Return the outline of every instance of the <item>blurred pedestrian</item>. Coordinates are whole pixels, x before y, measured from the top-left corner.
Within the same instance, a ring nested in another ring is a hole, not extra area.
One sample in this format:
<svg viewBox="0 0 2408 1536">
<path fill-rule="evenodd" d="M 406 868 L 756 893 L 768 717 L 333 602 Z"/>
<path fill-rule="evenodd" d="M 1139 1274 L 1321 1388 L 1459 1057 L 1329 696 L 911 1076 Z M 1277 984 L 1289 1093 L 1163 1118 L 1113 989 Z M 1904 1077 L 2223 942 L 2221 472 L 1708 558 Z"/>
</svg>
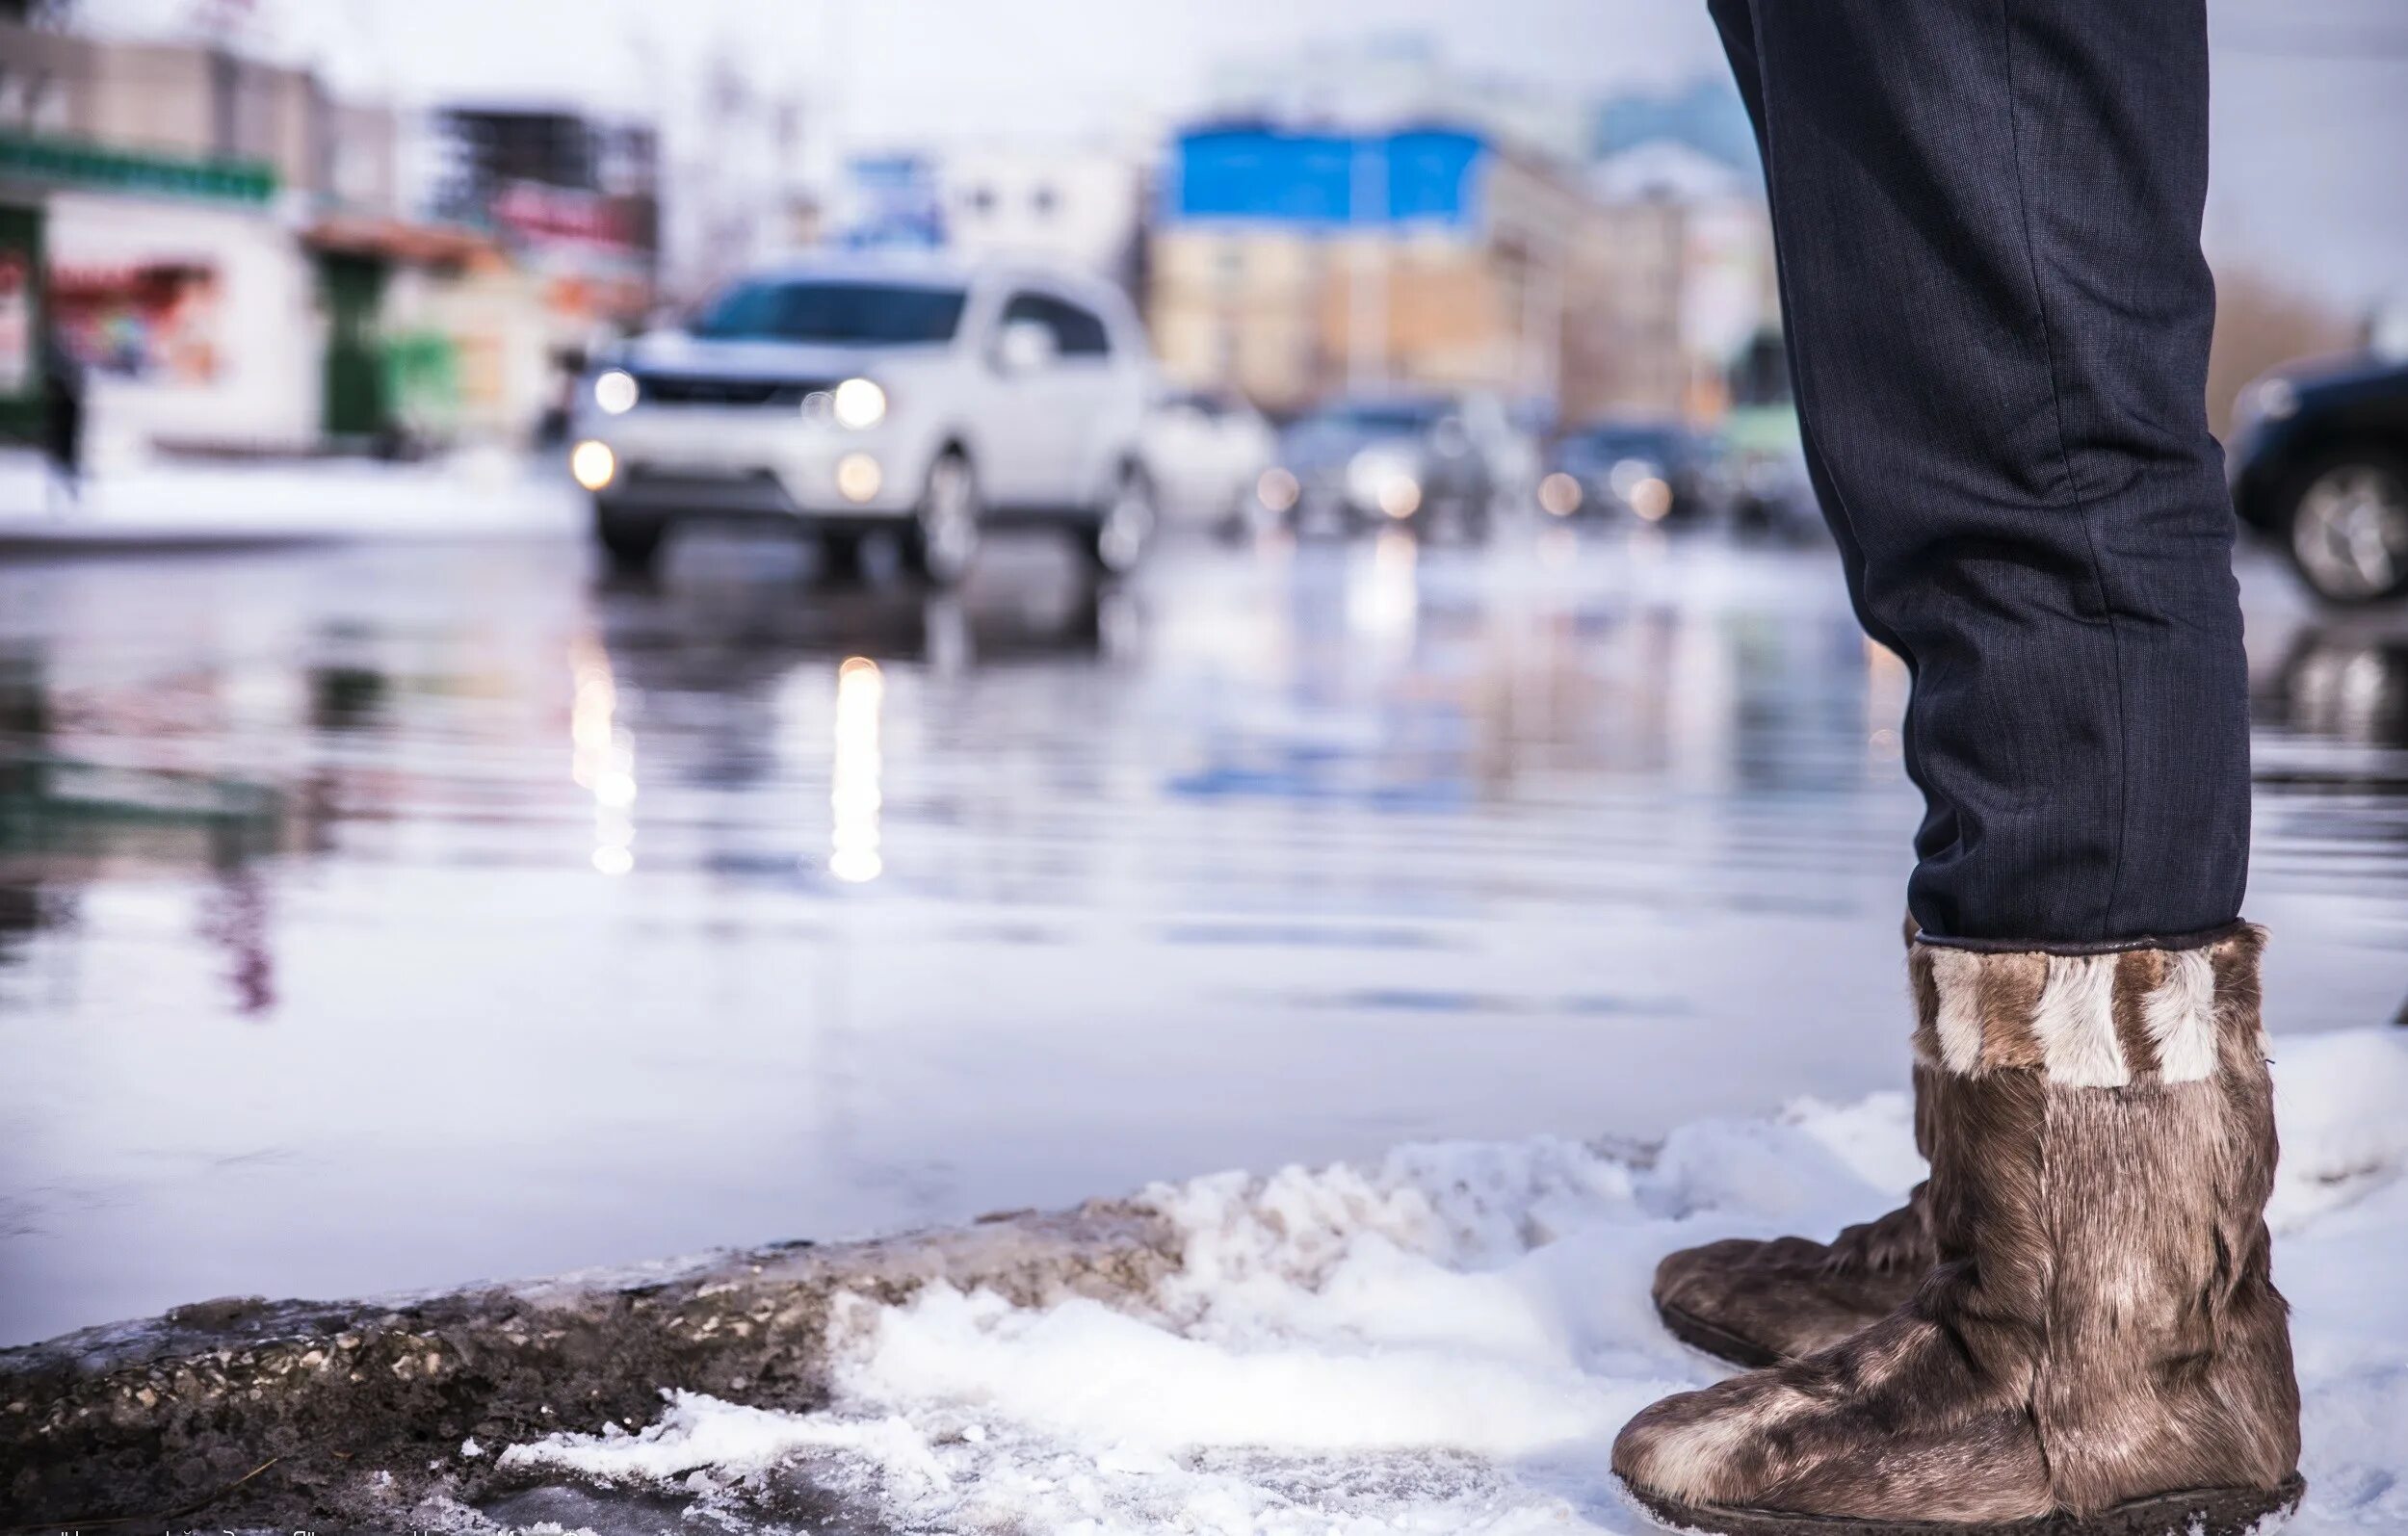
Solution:
<svg viewBox="0 0 2408 1536">
<path fill-rule="evenodd" d="M 44 425 L 43 443 L 51 487 L 49 494 L 55 508 L 62 498 L 70 506 L 81 501 L 86 396 L 85 373 L 62 331 L 54 325 L 44 330 L 41 363 L 44 387 Z"/>
<path fill-rule="evenodd" d="M 1910 668 L 1906 766 L 1927 799 L 1908 898 L 1918 1136 L 1932 1167 L 1905 1209 L 1822 1241 L 1723 1242 L 1665 1259 L 1655 1294 L 1669 1328 L 1752 1371 L 1642 1412 L 1617 1439 L 1613 1465 L 1640 1505 L 1670 1525 L 1756 1536 L 2041 1531 L 2056 1536 L 2238 1536 L 2300 1497 L 2297 1388 L 2263 1216 L 2276 1157 L 2257 980 L 2262 932 L 2239 922 L 2250 828 L 2245 676 L 2229 498 L 2204 409 L 2213 289 L 2198 245 L 2209 144 L 2204 0 L 1710 0 L 1764 154 L 1807 463 L 1865 629 Z"/>
</svg>

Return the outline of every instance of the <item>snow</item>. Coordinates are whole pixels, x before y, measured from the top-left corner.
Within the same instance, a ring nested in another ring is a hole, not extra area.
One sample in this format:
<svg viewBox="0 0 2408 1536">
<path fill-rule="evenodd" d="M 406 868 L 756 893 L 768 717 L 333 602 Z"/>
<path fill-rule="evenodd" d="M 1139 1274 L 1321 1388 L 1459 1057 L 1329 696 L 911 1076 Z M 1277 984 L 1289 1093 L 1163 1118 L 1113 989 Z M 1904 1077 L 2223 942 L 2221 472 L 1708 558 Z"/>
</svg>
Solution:
<svg viewBox="0 0 2408 1536">
<path fill-rule="evenodd" d="M 500 451 L 476 451 L 413 465 L 347 459 L 250 462 L 143 462 L 112 467 L 89 478 L 79 499 L 66 503 L 56 494 L 40 458 L 26 453 L 0 454 L 0 543 L 69 549 L 131 545 L 228 544 L 301 539 L 557 535 L 580 528 L 576 491 L 554 470 Z"/>
<path fill-rule="evenodd" d="M 1084 1298 L 1035 1310 L 938 1286 L 901 1307 L 854 1301 L 830 1324 L 836 1362 L 830 1409 L 811 1416 L 766 1412 L 683 1392 L 641 1433 L 562 1434 L 505 1451 L 504 1466 L 675 1493 L 733 1520 L 782 1473 L 849 1495 L 910 1529 L 1260 1533 L 1636 1531 L 1644 1525 L 1614 1495 L 1606 1455 L 1617 1426 L 1654 1397 L 1714 1379 L 1718 1367 L 1663 1334 L 1646 1300 L 1652 1265 L 1668 1249 L 1733 1234 L 1825 1233 L 1893 1203 L 1919 1175 L 1905 1098 L 1893 1093 L 1841 1107 L 1805 1100 L 1774 1119 L 1690 1124 L 1652 1148 L 1534 1140 L 1402 1146 L 1374 1165 L 1220 1175 L 1145 1191 L 1186 1235 L 1185 1266 L 1156 1293 L 1113 1308 Z M 2307 1398 L 2309 1504 L 2292 1529 L 2305 1535 L 2408 1528 L 2408 1293 L 2396 1283 L 2408 1261 L 2408 1035 L 2365 1030 L 2283 1040 L 2275 1074 L 2286 1153 L 2271 1214 Z"/>
</svg>

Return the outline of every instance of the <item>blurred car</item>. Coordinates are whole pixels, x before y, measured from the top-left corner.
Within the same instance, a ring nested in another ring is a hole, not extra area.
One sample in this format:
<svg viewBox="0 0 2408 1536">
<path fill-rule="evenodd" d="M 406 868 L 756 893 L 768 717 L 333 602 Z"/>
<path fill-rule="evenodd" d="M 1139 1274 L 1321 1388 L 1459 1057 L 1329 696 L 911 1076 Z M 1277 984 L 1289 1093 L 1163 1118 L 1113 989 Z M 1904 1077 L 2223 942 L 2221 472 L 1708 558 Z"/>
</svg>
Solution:
<svg viewBox="0 0 2408 1536">
<path fill-rule="evenodd" d="M 1620 512 L 1650 522 L 1682 521 L 1705 517 L 1720 509 L 1725 500 L 1718 444 L 1678 422 L 1608 420 L 1592 423 L 1562 434 L 1550 454 L 1537 493 L 1541 509 L 1559 518 Z"/>
<path fill-rule="evenodd" d="M 2311 587 L 2321 597 L 2337 603 L 2369 603 L 2408 593 L 2408 361 L 2356 357 L 2298 364 L 2265 375 L 2240 392 L 2227 458 L 2236 509 L 2243 524 L 2281 542 Z"/>
<path fill-rule="evenodd" d="M 1811 540 L 1828 533 L 1800 441 L 1792 441 L 1731 447 L 1724 463 L 1732 526 L 1743 535 L 1768 535 L 1791 540 Z"/>
<path fill-rule="evenodd" d="M 1545 472 L 1548 442 L 1559 425 L 1555 403 L 1551 400 L 1527 399 L 1492 407 L 1492 397 L 1475 396 L 1468 419 L 1476 434 L 1482 438 L 1497 481 L 1499 508 L 1525 510 L 1534 505 L 1537 488 Z"/>
<path fill-rule="evenodd" d="M 1165 517 L 1226 534 L 1241 534 L 1247 528 L 1258 483 L 1274 457 L 1278 435 L 1257 409 L 1234 393 L 1198 389 L 1169 393 L 1159 401 L 1145 427 L 1143 455 Z"/>
<path fill-rule="evenodd" d="M 570 472 L 593 497 L 595 537 L 618 569 L 648 569 L 669 529 L 700 521 L 746 521 L 818 532 L 841 561 L 868 532 L 899 535 L 907 565 L 941 585 L 966 574 L 985 527 L 1038 521 L 1071 530 L 1095 564 L 1111 572 L 1133 566 L 1154 529 L 1156 511 L 1141 443 L 1153 373 L 1137 319 L 1119 291 L 1092 278 L 1018 266 L 952 264 L 906 255 L 817 257 L 755 272 L 728 285 L 683 330 L 647 333 L 602 361 L 578 393 Z"/>
<path fill-rule="evenodd" d="M 1343 529 L 1389 523 L 1425 528 L 1440 517 L 1453 519 L 1470 537 L 1484 537 L 1516 472 L 1512 434 L 1501 405 L 1488 396 L 1431 393 L 1342 397 L 1296 422 L 1281 437 L 1276 462 L 1261 476 L 1256 498 L 1266 513 L 1299 529 L 1332 525 Z"/>
</svg>

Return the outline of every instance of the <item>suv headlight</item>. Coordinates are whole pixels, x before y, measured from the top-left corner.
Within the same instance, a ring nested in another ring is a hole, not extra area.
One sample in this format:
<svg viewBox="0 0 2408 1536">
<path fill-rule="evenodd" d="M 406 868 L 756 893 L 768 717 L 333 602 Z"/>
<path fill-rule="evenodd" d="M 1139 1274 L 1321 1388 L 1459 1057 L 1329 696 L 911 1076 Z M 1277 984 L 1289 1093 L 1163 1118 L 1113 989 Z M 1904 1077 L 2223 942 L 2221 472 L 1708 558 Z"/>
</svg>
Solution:
<svg viewBox="0 0 2408 1536">
<path fill-rule="evenodd" d="M 613 368 L 598 374 L 591 384 L 592 398 L 597 407 L 605 414 L 614 416 L 625 413 L 635 406 L 640 397 L 640 388 L 637 378 L 625 370 Z"/>
<path fill-rule="evenodd" d="M 880 385 L 865 377 L 852 377 L 840 382 L 832 393 L 832 415 L 841 426 L 854 430 L 864 430 L 875 426 L 886 417 L 889 406 L 888 395 Z"/>
</svg>

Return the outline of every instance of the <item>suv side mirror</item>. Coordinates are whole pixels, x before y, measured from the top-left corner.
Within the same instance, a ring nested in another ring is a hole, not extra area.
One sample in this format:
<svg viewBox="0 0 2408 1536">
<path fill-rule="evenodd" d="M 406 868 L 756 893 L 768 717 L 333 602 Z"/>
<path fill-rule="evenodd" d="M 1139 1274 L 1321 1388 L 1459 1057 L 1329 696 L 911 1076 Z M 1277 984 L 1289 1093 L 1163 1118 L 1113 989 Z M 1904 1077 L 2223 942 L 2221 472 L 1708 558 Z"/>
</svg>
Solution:
<svg viewBox="0 0 2408 1536">
<path fill-rule="evenodd" d="M 1023 320 L 1007 323 L 1000 331 L 995 353 L 996 361 L 1002 372 L 1010 375 L 1024 375 L 1041 371 L 1053 364 L 1058 352 L 1055 335 L 1051 327 L 1040 322 Z"/>
</svg>

